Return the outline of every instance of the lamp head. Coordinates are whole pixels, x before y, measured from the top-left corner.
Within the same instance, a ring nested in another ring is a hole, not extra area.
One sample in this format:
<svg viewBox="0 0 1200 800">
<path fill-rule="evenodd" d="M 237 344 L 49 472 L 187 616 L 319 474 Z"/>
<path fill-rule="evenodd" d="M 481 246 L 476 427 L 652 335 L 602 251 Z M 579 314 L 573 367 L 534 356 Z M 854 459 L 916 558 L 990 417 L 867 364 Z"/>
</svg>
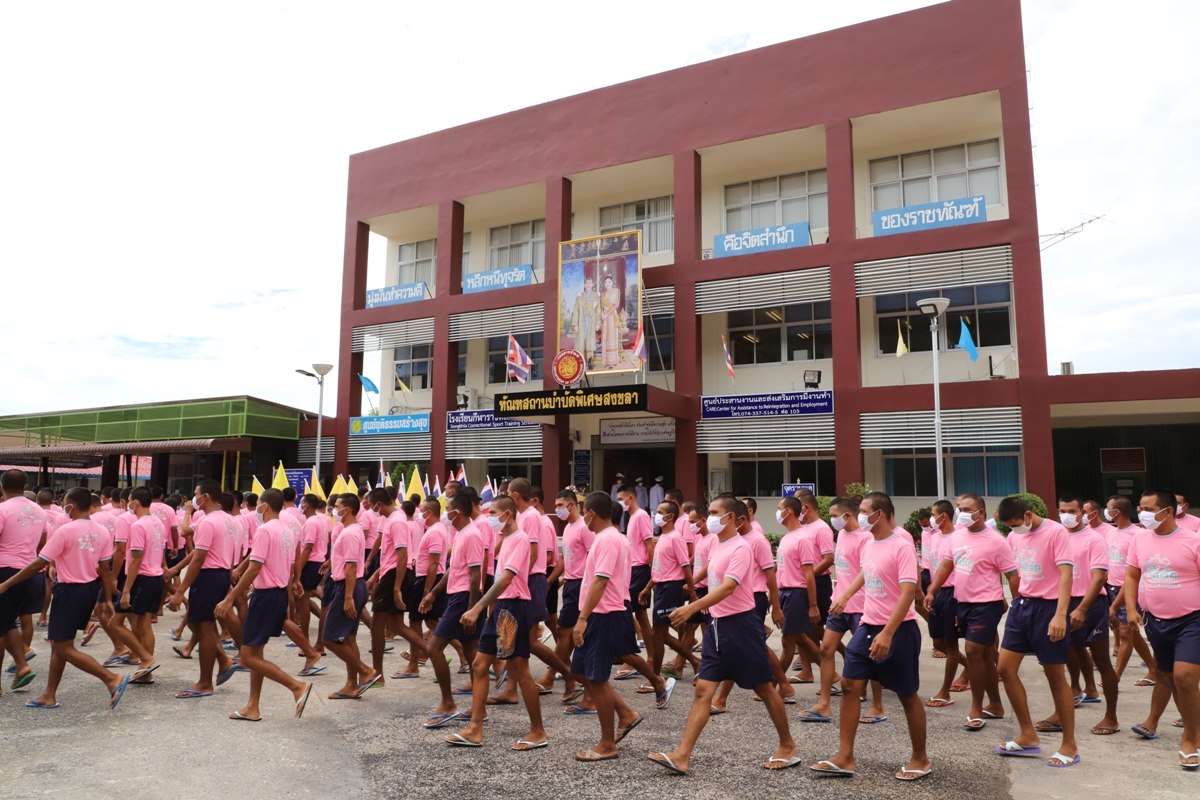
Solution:
<svg viewBox="0 0 1200 800">
<path fill-rule="evenodd" d="M 945 312 L 949 305 L 949 299 L 942 297 L 931 297 L 917 301 L 918 310 L 925 316 L 929 318 L 935 318 L 941 316 Z"/>
<path fill-rule="evenodd" d="M 329 364 L 316 363 L 312 365 L 313 370 L 322 377 L 326 375 L 333 369 L 333 365 Z"/>
<path fill-rule="evenodd" d="M 317 378 L 318 376 L 306 370 L 302 369 L 296 369 L 295 372 L 302 375 L 309 377 Z"/>
</svg>

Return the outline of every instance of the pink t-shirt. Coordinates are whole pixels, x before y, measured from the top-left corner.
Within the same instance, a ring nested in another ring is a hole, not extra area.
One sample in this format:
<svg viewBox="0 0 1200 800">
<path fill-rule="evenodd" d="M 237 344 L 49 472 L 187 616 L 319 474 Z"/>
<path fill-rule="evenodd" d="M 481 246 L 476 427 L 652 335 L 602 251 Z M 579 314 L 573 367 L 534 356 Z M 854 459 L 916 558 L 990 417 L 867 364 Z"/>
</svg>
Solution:
<svg viewBox="0 0 1200 800">
<path fill-rule="evenodd" d="M 285 588 L 289 585 L 294 563 L 296 543 L 292 526 L 287 524 L 280 519 L 273 519 L 260 525 L 249 555 L 250 560 L 260 563 L 262 567 L 252 583 L 255 589 Z"/>
<path fill-rule="evenodd" d="M 333 544 L 331 553 L 330 578 L 335 581 L 342 581 L 346 579 L 345 570 L 346 564 L 352 563 L 356 565 L 356 578 L 363 578 L 364 569 L 363 562 L 366 550 L 365 539 L 361 526 L 356 523 L 343 528 Z"/>
<path fill-rule="evenodd" d="M 916 554 L 910 537 L 897 535 L 901 529 L 897 529 L 882 541 L 872 537 L 864 549 L 861 566 L 864 579 L 863 589 L 864 599 L 862 623 L 872 625 L 886 625 L 899 602 L 902 584 L 908 583 L 919 584 Z M 909 603 L 904 618 L 905 622 L 917 618 L 912 603 Z"/>
<path fill-rule="evenodd" d="M 239 563 L 249 551 L 251 543 L 252 544 L 248 526 L 244 518 L 239 514 L 234 514 L 229 517 L 234 523 L 237 532 L 234 544 L 234 556 L 233 560 L 235 565 Z"/>
<path fill-rule="evenodd" d="M 698 535 L 692 532 L 689 520 L 686 516 L 680 516 L 675 523 L 675 531 L 681 535 L 686 545 L 695 545 Z"/>
<path fill-rule="evenodd" d="M 755 573 L 761 573 L 756 564 L 753 552 L 745 537 L 736 534 L 726 541 L 720 542 L 717 535 L 709 534 L 704 538 L 715 540 L 709 553 L 707 582 L 710 592 L 722 585 L 727 578 L 735 579 L 737 586 L 729 596 L 709 607 L 711 617 L 721 618 L 753 610 L 755 606 L 754 596 L 750 584 Z"/>
<path fill-rule="evenodd" d="M 1176 619 L 1200 610 L 1200 533 L 1178 527 L 1172 534 L 1160 535 L 1145 529 L 1137 530 L 1127 554 L 1128 565 L 1141 570 L 1138 601 L 1142 608 L 1159 619 Z"/>
<path fill-rule="evenodd" d="M 482 567 L 484 556 L 484 546 L 477 527 L 473 524 L 469 524 L 460 531 L 455 531 L 448 569 L 446 594 L 469 592 L 471 588 L 470 567 Z"/>
<path fill-rule="evenodd" d="M 444 525 L 439 522 L 427 528 L 422 536 L 418 549 L 414 570 L 417 577 L 425 577 L 428 573 L 430 557 L 434 555 L 438 556 L 438 568 L 436 574 L 440 576 L 445 570 L 449 549 L 448 534 Z"/>
<path fill-rule="evenodd" d="M 160 576 L 163 572 L 163 557 L 167 542 L 167 535 L 161 520 L 153 515 L 149 514 L 135 521 L 131 527 L 126 556 L 126 573 L 131 568 L 134 551 L 141 551 L 142 557 L 138 571 L 138 576 Z"/>
<path fill-rule="evenodd" d="M 380 516 L 374 511 L 364 506 L 360 510 L 356 516 L 356 520 L 364 534 L 365 545 L 368 551 L 374 547 L 376 541 L 380 533 L 381 521 Z"/>
<path fill-rule="evenodd" d="M 614 527 L 609 526 L 596 536 L 585 558 L 579 601 L 581 608 L 588 595 L 592 582 L 597 576 L 609 579 L 603 593 L 593 612 L 602 614 L 627 611 L 625 603 L 630 600 L 631 556 L 628 540 Z"/>
<path fill-rule="evenodd" d="M 776 552 L 778 586 L 782 589 L 801 589 L 808 587 L 803 567 L 807 565 L 814 566 L 818 560 L 815 541 L 812 537 L 805 536 L 797 529 L 787 532 L 781 539 Z"/>
<path fill-rule="evenodd" d="M 495 572 L 497 533 L 491 528 L 487 514 L 482 514 L 473 521 L 479 533 L 485 550 L 486 574 L 494 576 Z"/>
<path fill-rule="evenodd" d="M 115 544 L 127 545 L 129 539 L 132 525 L 136 519 L 136 515 L 130 511 L 124 511 L 116 515 L 115 519 L 116 527 L 114 538 Z M 48 523 L 48 532 L 52 532 L 60 523 L 55 523 L 52 518 Z"/>
<path fill-rule="evenodd" d="M 948 534 L 939 529 L 934 529 L 928 539 L 929 555 L 929 564 L 940 566 L 945 561 L 953 561 L 953 535 L 962 528 L 955 528 Z M 953 570 L 943 584 L 943 588 L 954 588 L 956 584 L 956 576 Z"/>
<path fill-rule="evenodd" d="M 835 542 L 833 532 L 829 525 L 819 518 L 813 522 L 801 525 L 797 530 L 802 534 L 813 538 L 816 548 L 818 565 L 825 557 L 835 554 Z M 817 575 L 829 574 L 829 567 L 822 571 L 816 571 Z"/>
<path fill-rule="evenodd" d="M 549 516 L 542 514 L 540 518 L 542 528 L 540 542 L 542 546 L 541 559 L 546 566 L 548 570 L 552 570 L 557 561 L 558 545 L 557 531 L 553 522 Z"/>
<path fill-rule="evenodd" d="M 1000 576 L 1017 570 L 1017 566 L 1009 541 L 992 528 L 985 526 L 982 531 L 975 533 L 960 527 L 952 534 L 950 546 L 941 552 L 942 562 L 952 562 L 956 577 L 955 598 L 958 602 L 973 603 L 993 602 L 1005 599 Z"/>
<path fill-rule="evenodd" d="M 545 544 L 542 540 L 544 535 L 541 521 L 543 517 L 532 506 L 528 506 L 524 511 L 518 511 L 516 519 L 518 528 L 525 533 L 531 550 L 536 548 L 538 555 L 531 569 L 529 570 L 530 574 L 545 574 Z"/>
<path fill-rule="evenodd" d="M 301 546 L 312 545 L 307 561 L 321 563 L 325 560 L 329 545 L 327 525 L 322 515 L 314 514 L 305 520 L 301 533 Z"/>
<path fill-rule="evenodd" d="M 1101 536 L 1085 525 L 1079 532 L 1069 532 L 1072 556 L 1074 562 L 1073 571 L 1072 597 L 1084 597 L 1091 582 L 1091 569 L 1108 570 L 1108 552 L 1106 543 Z"/>
<path fill-rule="evenodd" d="M 111 559 L 113 552 L 108 533 L 104 528 L 88 519 L 71 520 L 57 527 L 49 536 L 38 557 L 45 561 L 54 563 L 58 581 L 65 584 L 85 584 L 97 580 L 99 575 L 98 566 L 101 561 Z"/>
<path fill-rule="evenodd" d="M 398 548 L 406 548 L 406 566 L 414 561 L 416 552 L 411 549 L 411 537 L 410 524 L 402 510 L 396 509 L 380 522 L 381 533 L 379 559 L 379 572 L 382 577 L 398 568 Z"/>
<path fill-rule="evenodd" d="M 583 578 L 586 558 L 597 535 L 584 525 L 582 517 L 575 521 L 566 523 L 562 538 L 563 564 L 563 580 L 575 580 Z"/>
<path fill-rule="evenodd" d="M 869 542 L 873 541 L 873 535 L 862 530 L 847 531 L 843 529 L 838 536 L 834 555 L 835 581 L 833 596 L 838 598 L 847 591 L 860 574 L 863 553 Z M 864 593 L 860 591 L 854 594 L 846 604 L 845 613 L 852 614 L 861 614 L 864 606 Z"/>
<path fill-rule="evenodd" d="M 405 523 L 408 531 L 408 569 L 414 569 L 416 563 L 418 550 L 425 531 L 423 518 L 418 514 L 415 519 L 410 519 Z"/>
<path fill-rule="evenodd" d="M 711 556 L 711 552 L 719 537 L 711 534 L 705 533 L 699 534 L 694 548 L 693 559 L 693 573 L 694 579 L 703 570 L 707 567 Z"/>
<path fill-rule="evenodd" d="M 235 550 L 241 531 L 234 519 L 223 511 L 217 510 L 206 515 L 195 527 L 194 545 L 196 550 L 208 551 L 203 564 L 204 569 L 232 569 L 236 562 Z"/>
<path fill-rule="evenodd" d="M 151 502 L 149 509 L 150 514 L 157 518 L 161 522 L 166 533 L 165 548 L 170 550 L 171 546 L 170 528 L 177 527 L 175 516 L 175 512 L 171 507 L 164 503 L 159 501 Z"/>
<path fill-rule="evenodd" d="M 37 549 L 47 524 L 47 513 L 34 502 L 22 496 L 17 496 L 0 503 L 0 566 L 19 570 L 32 563 L 37 554 Z"/>
<path fill-rule="evenodd" d="M 648 548 L 648 543 L 653 537 L 653 521 L 644 509 L 639 508 L 629 516 L 626 528 L 626 533 L 630 547 L 631 567 L 643 566 L 648 564 L 647 552 Z"/>
<path fill-rule="evenodd" d="M 926 527 L 921 527 L 920 538 L 921 555 L 920 558 L 920 567 L 924 570 L 935 571 L 930 558 L 931 552 L 929 543 L 932 533 L 931 529 Z"/>
<path fill-rule="evenodd" d="M 256 511 L 249 509 L 242 509 L 238 515 L 246 529 L 248 534 L 248 540 L 252 542 L 259 526 Z"/>
<path fill-rule="evenodd" d="M 767 592 L 766 569 L 775 569 L 775 560 L 770 543 L 760 530 L 754 530 L 752 524 L 752 530 L 742 537 L 750 547 L 756 568 L 750 578 L 750 588 L 752 592 Z"/>
<path fill-rule="evenodd" d="M 47 534 L 51 533 L 60 526 L 71 521 L 70 517 L 58 505 L 52 505 L 43 509 L 47 516 L 46 530 Z"/>
<path fill-rule="evenodd" d="M 90 514 L 90 519 L 105 528 L 115 546 L 117 527 L 116 518 L 111 512 L 103 511 Z"/>
<path fill-rule="evenodd" d="M 530 600 L 531 596 L 528 585 L 530 552 L 531 546 L 525 533 L 519 529 L 501 538 L 498 560 L 498 569 L 510 572 L 513 576 L 511 582 L 499 596 L 499 599 L 515 599 Z"/>
<path fill-rule="evenodd" d="M 1013 551 L 1020 577 L 1019 593 L 1024 597 L 1057 600 L 1059 579 L 1058 566 L 1074 564 L 1071 554 L 1070 535 L 1061 524 L 1044 518 L 1039 526 L 1028 533 L 1010 533 L 1008 541 Z"/>
<path fill-rule="evenodd" d="M 1127 565 L 1127 554 L 1136 533 L 1142 529 L 1131 524 L 1125 528 L 1112 527 L 1107 540 L 1108 564 L 1108 573 L 1107 580 L 1109 584 L 1119 587 L 1124 585 Z"/>
<path fill-rule="evenodd" d="M 684 566 L 690 566 L 686 545 L 680 534 L 673 530 L 660 536 L 654 550 L 651 577 L 655 583 L 678 581 L 684 580 Z"/>
<path fill-rule="evenodd" d="M 1191 531 L 1196 532 L 1200 531 L 1200 518 L 1189 513 L 1176 518 L 1176 522 L 1178 526 Z"/>
</svg>

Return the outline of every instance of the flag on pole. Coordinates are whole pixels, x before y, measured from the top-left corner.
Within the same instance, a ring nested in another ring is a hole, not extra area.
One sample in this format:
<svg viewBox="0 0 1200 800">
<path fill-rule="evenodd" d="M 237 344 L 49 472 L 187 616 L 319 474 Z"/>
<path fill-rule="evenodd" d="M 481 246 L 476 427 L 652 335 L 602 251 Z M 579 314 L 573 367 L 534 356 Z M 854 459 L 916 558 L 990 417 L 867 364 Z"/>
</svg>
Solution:
<svg viewBox="0 0 1200 800">
<path fill-rule="evenodd" d="M 307 495 L 312 493 L 310 484 L 308 480 L 309 479 L 305 479 L 303 483 L 303 494 Z"/>
<path fill-rule="evenodd" d="M 647 347 L 643 328 L 640 323 L 634 347 L 634 355 L 640 365 L 645 365 L 648 361 Z"/>
<path fill-rule="evenodd" d="M 384 473 L 384 480 L 382 485 L 386 488 L 391 488 L 393 485 L 391 477 L 390 471 Z"/>
<path fill-rule="evenodd" d="M 346 485 L 346 491 L 354 494 L 359 496 L 359 490 L 357 486 L 352 477 L 347 476 Z"/>
<path fill-rule="evenodd" d="M 310 491 L 323 501 L 328 500 L 323 490 L 316 465 L 313 465 L 311 476 L 309 483 L 310 487 Z"/>
<path fill-rule="evenodd" d="M 426 474 L 423 479 L 421 497 L 422 495 L 422 500 L 430 496 L 430 485 L 428 479 L 428 474 Z"/>
<path fill-rule="evenodd" d="M 373 381 L 362 374 L 359 374 L 358 377 L 362 385 L 364 390 L 370 393 L 379 394 L 379 389 Z"/>
<path fill-rule="evenodd" d="M 440 477 L 435 476 L 435 481 L 430 493 L 429 496 L 430 499 L 439 499 L 441 495 Z"/>
<path fill-rule="evenodd" d="M 447 484 L 455 480 L 455 473 L 453 469 L 454 468 L 450 468 L 448 472 L 448 477 Z"/>
<path fill-rule="evenodd" d="M 508 338 L 508 347 L 506 355 L 506 362 L 509 376 L 522 385 L 529 379 L 534 362 L 523 349 L 511 333 Z"/>
<path fill-rule="evenodd" d="M 972 336 L 965 317 L 960 317 L 961 330 L 957 347 L 967 352 L 972 362 L 978 361 L 978 351 Z"/>
<path fill-rule="evenodd" d="M 425 494 L 419 475 L 419 470 L 415 465 L 406 489 L 406 499 L 416 495 L 424 500 Z"/>
<path fill-rule="evenodd" d="M 335 497 L 339 495 L 345 494 L 349 491 L 342 475 L 337 475 L 330 492 L 330 497 Z"/>
<path fill-rule="evenodd" d="M 735 378 L 735 370 L 724 334 L 721 338 L 724 353 L 725 365 L 728 374 L 731 378 Z"/>
<path fill-rule="evenodd" d="M 383 459 L 381 458 L 379 461 L 379 469 L 377 485 L 381 487 L 385 485 L 385 480 L 387 473 L 385 472 Z"/>
<path fill-rule="evenodd" d="M 457 473 L 456 478 L 462 486 L 469 486 L 465 470 L 465 466 L 461 463 L 460 464 Z"/>
<path fill-rule="evenodd" d="M 289 486 L 287 475 L 282 461 L 280 461 L 274 473 L 272 481 L 271 488 L 281 490 Z"/>
<path fill-rule="evenodd" d="M 494 493 L 491 482 L 490 477 L 485 476 L 485 483 L 480 494 L 481 505 L 484 510 L 487 510 L 490 506 L 491 501 L 494 499 Z"/>
<path fill-rule="evenodd" d="M 401 390 L 402 392 L 411 394 L 411 390 L 398 374 L 396 377 L 397 388 Z"/>
<path fill-rule="evenodd" d="M 895 353 L 896 357 L 900 357 L 909 352 L 909 349 L 905 342 L 901 325 L 901 321 L 897 318 L 897 335 L 898 337 L 896 351 Z"/>
<path fill-rule="evenodd" d="M 265 489 L 261 483 L 256 476 L 252 476 L 252 481 L 251 492 L 257 495 L 261 496 Z"/>
</svg>

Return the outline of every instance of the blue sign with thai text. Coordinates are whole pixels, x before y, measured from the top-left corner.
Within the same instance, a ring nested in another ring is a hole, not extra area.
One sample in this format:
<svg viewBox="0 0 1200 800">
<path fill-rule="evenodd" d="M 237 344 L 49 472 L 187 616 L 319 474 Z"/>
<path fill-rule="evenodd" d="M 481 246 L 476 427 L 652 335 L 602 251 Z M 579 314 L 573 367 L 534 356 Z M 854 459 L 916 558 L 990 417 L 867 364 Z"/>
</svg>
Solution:
<svg viewBox="0 0 1200 800">
<path fill-rule="evenodd" d="M 289 485 L 296 491 L 296 504 L 298 505 L 302 495 L 304 494 L 304 486 L 311 478 L 311 469 L 306 469 L 296 468 L 294 469 L 285 469 L 285 474 Z"/>
<path fill-rule="evenodd" d="M 531 285 L 533 281 L 532 265 L 521 265 L 467 274 L 462 277 L 462 290 L 464 294 L 481 292 L 514 287 Z"/>
<path fill-rule="evenodd" d="M 737 395 L 701 396 L 701 419 L 726 419 L 730 418 L 788 416 L 814 414 L 828 414 L 833 412 L 833 391 L 819 391 Z"/>
<path fill-rule="evenodd" d="M 809 222 L 801 222 L 714 235 L 714 258 L 806 246 L 811 243 Z"/>
<path fill-rule="evenodd" d="M 795 497 L 799 491 L 804 490 L 815 495 L 815 484 L 811 483 L 783 483 L 781 489 L 781 497 Z"/>
<path fill-rule="evenodd" d="M 474 410 L 463 410 L 447 412 L 447 431 L 460 431 L 492 429 L 536 427 L 539 423 L 531 423 L 512 418 L 494 416 L 491 409 L 478 409 Z"/>
<path fill-rule="evenodd" d="M 874 235 L 879 236 L 977 223 L 987 221 L 985 196 L 972 197 L 897 208 L 874 212 L 873 218 Z"/>
<path fill-rule="evenodd" d="M 355 436 L 385 434 L 430 433 L 430 413 L 416 413 L 402 415 L 355 417 L 350 419 L 350 435 Z"/>
<path fill-rule="evenodd" d="M 365 308 L 369 309 L 384 306 L 395 305 L 422 300 L 426 298 L 427 288 L 425 283 L 408 283 L 389 286 L 378 289 L 368 290 L 366 294 Z"/>
</svg>

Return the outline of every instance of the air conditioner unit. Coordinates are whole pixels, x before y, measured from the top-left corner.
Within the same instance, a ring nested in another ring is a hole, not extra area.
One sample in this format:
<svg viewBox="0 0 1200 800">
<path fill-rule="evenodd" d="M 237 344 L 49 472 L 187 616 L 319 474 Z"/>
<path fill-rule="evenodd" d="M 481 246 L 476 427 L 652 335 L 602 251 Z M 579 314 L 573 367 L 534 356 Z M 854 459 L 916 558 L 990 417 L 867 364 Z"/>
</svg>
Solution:
<svg viewBox="0 0 1200 800">
<path fill-rule="evenodd" d="M 1070 361 L 1060 362 L 1060 375 L 1074 375 L 1074 369 L 1073 362 Z"/>
</svg>

